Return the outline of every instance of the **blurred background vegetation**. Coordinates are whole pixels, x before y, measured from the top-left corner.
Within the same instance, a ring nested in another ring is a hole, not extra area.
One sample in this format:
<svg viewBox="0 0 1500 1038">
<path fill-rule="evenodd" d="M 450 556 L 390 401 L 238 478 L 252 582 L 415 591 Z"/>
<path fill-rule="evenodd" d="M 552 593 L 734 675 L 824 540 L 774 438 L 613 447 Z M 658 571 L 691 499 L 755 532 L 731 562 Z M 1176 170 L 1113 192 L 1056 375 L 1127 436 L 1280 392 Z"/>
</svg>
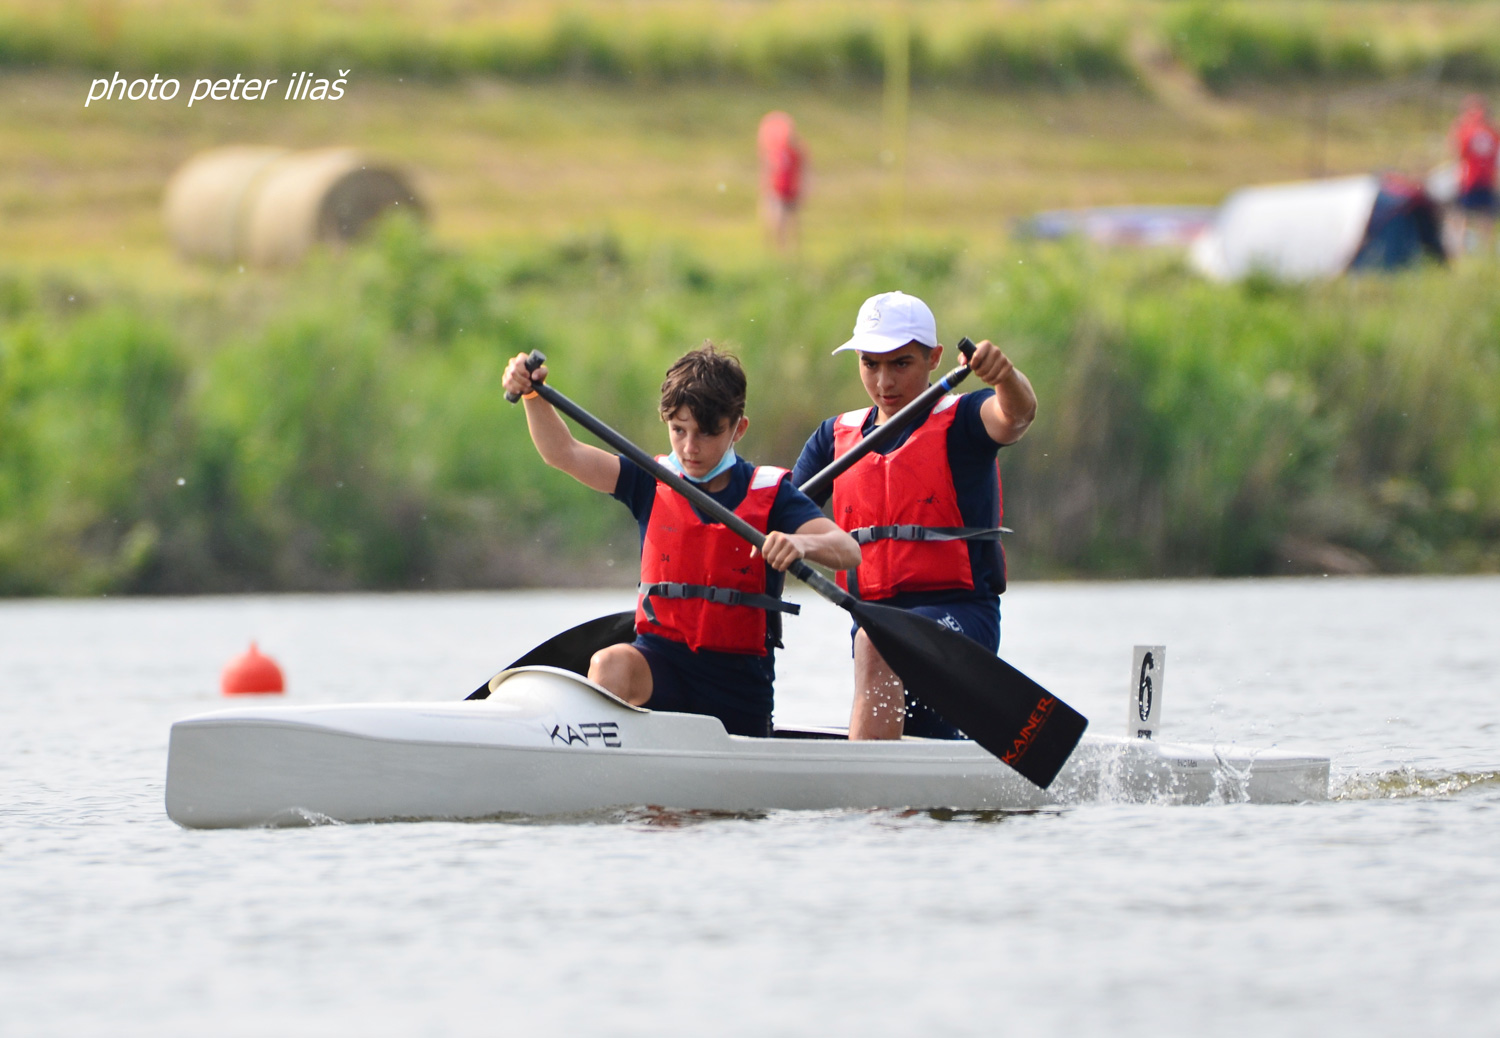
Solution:
<svg viewBox="0 0 1500 1038">
<path fill-rule="evenodd" d="M 908 23 L 913 81 L 983 89 L 1123 82 L 1135 77 L 1131 38 L 1149 37 L 1216 89 L 1252 81 L 1283 82 L 1289 77 L 1384 78 L 1429 70 L 1453 81 L 1487 84 L 1500 80 L 1500 44 L 1490 5 L 1474 0 L 1311 2 L 1304 0 L 907 0 L 810 0 L 800 3 L 746 0 L 352 0 L 289 4 L 275 0 L 204 3 L 191 0 L 5 0 L 0 6 L 0 61 L 13 66 L 74 66 L 87 69 L 158 66 L 182 73 L 237 73 L 249 64 L 268 72 L 350 63 L 361 71 L 442 79 L 478 74 L 541 80 L 570 76 L 633 83 L 737 82 L 762 86 L 883 80 L 887 23 L 896 14 Z"/>
<path fill-rule="evenodd" d="M 1090 2 L 645 0 L 631 3 L 187 3 L 180 0 L 0 0 L 0 534 L 0 595 L 626 583 L 634 578 L 636 533 L 625 511 L 542 466 L 497 384 L 507 357 L 535 347 L 550 353 L 558 386 L 649 446 L 662 442 L 653 403 L 664 366 L 706 337 L 737 349 L 751 374 L 750 458 L 789 465 L 818 419 L 864 402 L 847 358 L 831 358 L 865 295 L 899 286 L 932 302 L 943 339 L 993 337 L 1036 382 L 1043 410 L 1025 441 L 1003 452 L 1012 575 L 1228 575 L 1291 572 L 1500 571 L 1500 268 L 1491 260 L 1299 287 L 1203 284 L 1170 252 L 1110 253 L 1084 245 L 1013 241 L 1012 220 L 1042 207 L 1156 202 L 1215 203 L 1241 184 L 1389 168 L 1420 174 L 1445 158 L 1444 136 L 1460 96 L 1500 78 L 1500 6 L 1493 3 Z M 192 153 L 222 143 L 355 144 L 409 165 L 434 211 L 430 227 L 392 221 L 358 249 L 322 252 L 294 272 L 189 267 L 170 255 L 158 210 L 166 176 Z M 340 103 L 82 103 L 93 75 L 284 74 L 353 69 Z M 755 122 L 773 106 L 796 115 L 813 164 L 798 255 L 770 254 L 755 223 Z M 893 127 L 883 75 L 893 38 L 910 42 L 910 122 Z"/>
</svg>

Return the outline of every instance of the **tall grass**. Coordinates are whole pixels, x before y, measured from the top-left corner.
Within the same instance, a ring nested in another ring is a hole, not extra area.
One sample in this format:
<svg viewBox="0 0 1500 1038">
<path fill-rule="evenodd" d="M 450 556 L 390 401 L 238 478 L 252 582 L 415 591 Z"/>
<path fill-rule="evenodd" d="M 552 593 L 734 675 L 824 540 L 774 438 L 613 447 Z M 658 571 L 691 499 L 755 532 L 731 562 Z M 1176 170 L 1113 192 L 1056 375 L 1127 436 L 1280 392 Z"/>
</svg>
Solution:
<svg viewBox="0 0 1500 1038">
<path fill-rule="evenodd" d="M 1171 265 L 1107 265 L 1103 271 L 1083 256 L 1073 263 L 1048 262 L 1027 278 L 1008 278 L 1004 296 L 1019 302 L 992 310 L 996 322 L 1010 313 L 1030 371 L 1057 412 L 1024 441 L 1008 471 L 1014 525 L 1028 531 L 1027 544 L 1054 564 L 1087 572 L 1240 574 L 1306 570 L 1329 558 L 1396 571 L 1494 569 L 1500 562 L 1500 470 L 1500 426 L 1494 405 L 1500 386 L 1500 313 L 1485 286 L 1494 269 L 1461 275 L 1438 269 L 1297 288 L 1254 282 L 1231 288 L 1198 283 Z"/>
<path fill-rule="evenodd" d="M 847 356 L 831 357 L 866 294 L 899 286 L 933 303 L 943 339 L 989 336 L 1005 346 L 1038 387 L 1041 415 L 1026 439 L 1003 452 L 1011 559 L 1016 574 L 1254 574 L 1360 563 L 1396 571 L 1500 571 L 1500 302 L 1489 289 L 1495 270 L 1425 271 L 1300 288 L 1204 285 L 1168 256 L 1109 256 L 1047 246 L 980 255 L 949 248 L 864 251 L 827 264 L 715 268 L 676 245 L 635 252 L 605 233 L 501 255 L 442 251 L 410 226 L 391 224 L 377 243 L 346 256 L 326 256 L 293 278 L 192 296 L 142 297 L 0 273 L 0 593 L 467 586 L 628 580 L 636 561 L 636 532 L 621 506 L 542 466 L 498 384 L 506 358 L 537 347 L 549 353 L 555 384 L 649 448 L 664 439 L 653 405 L 663 369 L 682 351 L 710 337 L 739 351 L 751 377 L 748 457 L 789 465 L 818 419 L 864 402 Z"/>
<path fill-rule="evenodd" d="M 385 4 L 355 17 L 341 7 L 261 2 L 226 8 L 186 2 L 124 3 L 105 0 L 8 0 L 0 5 L 0 66 L 67 66 L 132 74 L 285 74 L 301 69 L 356 69 L 358 74 L 408 75 L 439 79 L 484 73 L 523 79 L 581 78 L 609 82 L 743 82 L 764 85 L 878 82 L 883 74 L 885 38 L 897 8 L 841 1 L 755 4 L 669 1 L 633 4 L 552 2 L 508 5 L 495 12 L 430 10 L 419 4 Z M 951 2 L 901 9 L 912 24 L 913 72 L 917 81 L 978 86 L 1060 86 L 1124 81 L 1132 77 L 1118 18 L 1067 18 L 1012 8 L 1004 10 Z"/>
<path fill-rule="evenodd" d="M 0 0 L 0 66 L 71 67 L 132 75 L 284 75 L 308 68 L 332 77 L 336 69 L 436 79 L 485 73 L 522 79 L 584 78 L 612 82 L 745 82 L 765 86 L 873 81 L 882 77 L 886 35 L 895 16 L 910 20 L 913 82 L 991 89 L 1115 84 L 1135 81 L 1126 41 L 1132 32 L 1158 36 L 1177 57 L 1216 89 L 1243 83 L 1403 76 L 1433 70 L 1445 80 L 1483 85 L 1500 82 L 1500 28 L 1488 3 L 1263 0 L 1222 3 L 1165 0 L 1075 0 L 1042 5 L 945 0 L 879 4 L 842 0 L 739 2 L 732 0 L 520 0 L 499 6 L 393 0 L 358 5 L 250 0 L 232 5 L 170 0 Z"/>
<path fill-rule="evenodd" d="M 1165 8 L 1160 32 L 1177 58 L 1211 88 L 1221 90 L 1248 83 L 1284 83 L 1288 81 L 1340 82 L 1420 76 L 1443 82 L 1490 86 L 1500 82 L 1500 24 L 1491 5 L 1406 5 L 1406 10 L 1394 10 L 1385 5 L 1194 2 Z M 1468 12 L 1472 18 L 1454 19 L 1455 10 Z"/>
</svg>

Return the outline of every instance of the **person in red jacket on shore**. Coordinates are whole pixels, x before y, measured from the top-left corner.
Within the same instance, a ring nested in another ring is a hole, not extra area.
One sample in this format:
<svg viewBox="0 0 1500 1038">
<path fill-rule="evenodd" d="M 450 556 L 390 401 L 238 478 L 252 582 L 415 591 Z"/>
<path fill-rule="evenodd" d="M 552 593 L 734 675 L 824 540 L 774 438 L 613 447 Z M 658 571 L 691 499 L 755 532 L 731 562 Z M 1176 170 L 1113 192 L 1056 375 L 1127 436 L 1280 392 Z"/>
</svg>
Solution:
<svg viewBox="0 0 1500 1038">
<path fill-rule="evenodd" d="M 1481 240 L 1481 246 L 1487 253 L 1493 238 L 1494 223 L 1496 216 L 1496 183 L 1497 159 L 1500 155 L 1500 133 L 1490 121 L 1487 103 L 1481 95 L 1471 95 L 1466 99 L 1462 113 L 1451 130 L 1450 140 L 1458 156 L 1458 182 L 1456 236 L 1459 247 L 1466 249 L 1468 230 L 1472 223 Z"/>
<path fill-rule="evenodd" d="M 529 433 L 543 461 L 596 490 L 610 494 L 630 508 L 641 529 L 642 551 L 634 643 L 611 645 L 593 655 L 587 677 L 629 703 L 658 710 L 717 716 L 730 734 L 766 737 L 772 734 L 774 649 L 780 646 L 780 615 L 798 610 L 780 600 L 784 571 L 802 558 L 839 570 L 859 564 L 859 546 L 788 480 L 788 470 L 753 464 L 737 457 L 733 445 L 747 432 L 745 374 L 737 359 L 707 343 L 672 364 L 661 389 L 659 410 L 673 453 L 657 459 L 767 535 L 760 553 L 724 525 L 707 520 L 688 500 L 627 458 L 578 441 L 551 405 L 531 390 L 532 382 L 546 380 L 546 365 L 528 372 L 525 352 L 510 360 L 503 378 L 504 389 L 523 396 Z"/>
<path fill-rule="evenodd" d="M 999 542 L 1001 503 L 997 451 L 1021 438 L 1034 418 L 1038 402 L 1029 381 L 1000 349 L 986 339 L 978 344 L 968 365 L 988 389 L 941 399 L 932 410 L 882 451 L 869 454 L 833 481 L 832 518 L 862 545 L 862 563 L 840 583 L 863 599 L 920 613 L 997 653 L 1000 636 L 999 597 L 1005 586 L 1005 559 Z M 800 486 L 925 391 L 943 356 L 931 310 L 922 300 L 899 291 L 872 296 L 861 306 L 852 338 L 836 350 L 856 352 L 861 381 L 873 405 L 825 420 L 810 437 L 794 469 L 792 480 Z M 850 725 L 850 739 L 887 739 L 907 734 L 935 738 L 963 738 L 961 731 L 909 693 L 862 630 L 854 632 L 855 696 Z"/>
<path fill-rule="evenodd" d="M 798 209 L 800 204 L 805 156 L 791 116 L 782 111 L 772 111 L 762 118 L 758 131 L 758 145 L 761 167 L 761 213 L 768 240 L 779 250 L 785 251 L 798 245 Z"/>
</svg>

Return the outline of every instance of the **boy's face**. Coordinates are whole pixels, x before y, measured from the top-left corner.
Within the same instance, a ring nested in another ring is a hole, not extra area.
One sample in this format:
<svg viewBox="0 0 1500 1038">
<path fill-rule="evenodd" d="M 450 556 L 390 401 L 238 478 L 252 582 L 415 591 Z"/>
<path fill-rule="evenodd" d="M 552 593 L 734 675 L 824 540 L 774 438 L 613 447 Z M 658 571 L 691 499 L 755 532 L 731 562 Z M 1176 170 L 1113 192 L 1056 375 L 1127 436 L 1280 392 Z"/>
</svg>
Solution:
<svg viewBox="0 0 1500 1038">
<path fill-rule="evenodd" d="M 859 352 L 859 369 L 862 382 L 870 398 L 880 412 L 882 419 L 888 419 L 918 396 L 927 388 L 930 373 L 937 368 L 942 352 L 941 345 L 929 350 L 916 343 L 910 343 L 898 349 L 884 353 Z"/>
<path fill-rule="evenodd" d="M 717 466 L 731 446 L 743 436 L 749 424 L 748 418 L 741 416 L 737 421 L 725 422 L 721 430 L 711 433 L 701 430 L 690 409 L 684 406 L 665 419 L 672 448 L 687 474 L 695 479 L 701 478 Z"/>
</svg>

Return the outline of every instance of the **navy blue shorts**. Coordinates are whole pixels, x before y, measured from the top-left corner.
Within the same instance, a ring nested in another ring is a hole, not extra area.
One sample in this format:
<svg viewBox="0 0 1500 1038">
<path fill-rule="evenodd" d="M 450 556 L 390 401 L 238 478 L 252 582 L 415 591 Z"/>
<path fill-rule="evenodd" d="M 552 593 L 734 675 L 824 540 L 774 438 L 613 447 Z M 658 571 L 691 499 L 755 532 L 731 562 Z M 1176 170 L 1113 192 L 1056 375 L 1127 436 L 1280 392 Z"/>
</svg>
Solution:
<svg viewBox="0 0 1500 1038">
<path fill-rule="evenodd" d="M 718 717 L 730 734 L 758 737 L 772 737 L 773 664 L 767 657 L 711 652 L 694 652 L 683 645 L 653 635 L 639 635 L 632 646 L 644 656 L 652 674 L 653 692 L 645 707 L 652 710 L 689 713 Z"/>
<path fill-rule="evenodd" d="M 1493 214 L 1496 210 L 1496 194 L 1493 187 L 1480 185 L 1460 194 L 1457 201 L 1460 208 L 1469 211 Z"/>
<path fill-rule="evenodd" d="M 970 639 L 994 653 L 998 653 L 1000 638 L 1000 612 L 998 600 L 960 601 L 944 603 L 908 605 L 901 607 L 929 618 Z M 904 735 L 938 739 L 962 739 L 967 738 L 959 729 L 907 690 L 905 694 L 907 715 L 904 727 Z M 856 624 L 851 632 L 851 639 L 858 628 Z"/>
</svg>

